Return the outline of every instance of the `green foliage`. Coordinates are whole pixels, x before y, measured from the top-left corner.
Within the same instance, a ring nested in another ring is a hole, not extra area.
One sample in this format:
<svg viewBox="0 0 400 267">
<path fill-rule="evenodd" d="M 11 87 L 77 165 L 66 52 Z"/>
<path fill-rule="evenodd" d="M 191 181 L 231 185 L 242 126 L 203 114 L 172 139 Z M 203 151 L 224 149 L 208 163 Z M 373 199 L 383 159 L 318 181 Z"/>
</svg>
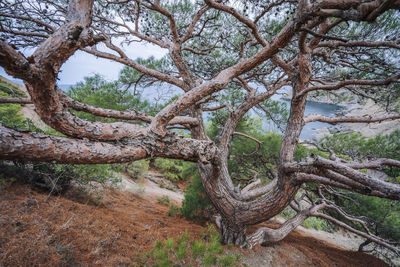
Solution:
<svg viewBox="0 0 400 267">
<path fill-rule="evenodd" d="M 97 74 L 91 77 L 85 77 L 83 82 L 80 82 L 73 86 L 67 93 L 70 97 L 81 102 L 98 107 L 117 110 L 122 110 L 133 109 L 145 112 L 149 110 L 150 105 L 147 101 L 143 101 L 140 99 L 140 95 L 134 95 L 131 91 L 124 89 L 119 81 L 111 82 L 106 81 L 102 76 Z M 83 112 L 75 112 L 80 117 L 92 121 L 98 121 L 111 122 L 116 120 L 114 119 L 101 117 Z"/>
<path fill-rule="evenodd" d="M 318 230 L 320 230 L 328 232 L 333 232 L 334 230 L 334 229 L 331 224 L 329 224 L 326 220 L 316 217 L 310 217 L 306 219 L 302 224 L 305 228 L 310 228 Z"/>
<path fill-rule="evenodd" d="M 0 172 L 4 174 L 4 177 L 13 177 L 19 181 L 30 185 L 36 187 L 49 191 L 54 194 L 63 192 L 68 189 L 72 181 L 76 184 L 82 186 L 90 184 L 90 182 L 97 182 L 102 184 L 113 185 L 120 182 L 120 178 L 113 172 L 113 166 L 105 164 L 101 165 L 70 165 L 46 163 L 28 163 L 16 162 L 0 161 Z"/>
<path fill-rule="evenodd" d="M 205 190 L 202 184 L 200 176 L 197 171 L 192 177 L 191 181 L 187 185 L 186 190 L 182 204 L 181 212 L 184 217 L 188 219 L 194 219 L 198 220 L 204 218 L 204 211 L 210 207 L 211 203 L 205 192 Z"/>
<path fill-rule="evenodd" d="M 2 92 L 11 97 L 25 98 L 26 96 L 26 94 L 16 86 L 12 84 L 1 76 L 0 77 L 0 92 Z"/>
<path fill-rule="evenodd" d="M 158 170 L 162 171 L 163 175 L 168 179 L 175 182 L 181 180 L 185 180 L 191 175 L 190 172 L 194 170 L 196 167 L 195 163 L 179 160 L 160 158 L 155 159 L 155 165 Z"/>
<path fill-rule="evenodd" d="M 120 168 L 121 171 L 129 175 L 131 178 L 136 179 L 141 178 L 144 173 L 148 170 L 149 166 L 149 164 L 147 160 L 138 160 L 140 161 L 136 161 L 128 163 L 119 164 Z M 116 171 L 118 170 L 117 168 Z"/>
<path fill-rule="evenodd" d="M 233 266 L 236 260 L 236 257 L 233 255 L 226 255 L 226 256 L 219 259 L 219 264 L 222 266 Z"/>
<path fill-rule="evenodd" d="M 169 207 L 169 209 L 167 215 L 172 217 L 177 216 L 180 212 L 180 208 L 174 204 L 172 202 Z"/>
<path fill-rule="evenodd" d="M 162 195 L 164 196 L 159 197 L 157 200 L 158 203 L 163 205 L 168 206 L 170 202 L 170 200 L 168 196 L 166 195 Z"/>
<path fill-rule="evenodd" d="M 11 177 L 5 176 L 2 172 L 0 175 L 0 192 L 3 189 L 7 188 L 10 185 L 17 180 L 13 177 Z"/>
<path fill-rule="evenodd" d="M 20 109 L 20 105 L 16 104 L 3 104 L 1 105 L 0 106 L 0 124 L 11 128 L 21 128 L 19 129 L 25 128 L 26 122 L 25 124 L 25 120 L 22 115 L 18 113 Z M 1 93 L 0 91 L 0 97 L 2 97 Z"/>
<path fill-rule="evenodd" d="M 337 134 L 325 137 L 322 141 L 325 146 L 328 147 L 338 154 L 347 155 L 353 159 L 376 158 L 389 158 L 397 160 L 400 160 L 400 130 L 397 130 L 387 135 L 380 135 L 368 139 L 359 133 Z M 395 167 L 385 168 L 384 171 L 396 181 L 396 177 L 400 177 L 400 169 Z"/>
<path fill-rule="evenodd" d="M 164 241 L 156 241 L 153 249 L 147 253 L 138 255 L 138 261 L 145 266 L 216 266 L 243 266 L 240 262 L 241 258 L 240 254 L 231 255 L 231 254 L 224 255 L 224 249 L 219 242 L 220 236 L 213 226 L 208 226 L 207 233 L 203 235 L 204 239 L 190 241 L 190 235 L 186 232 L 177 239 L 169 238 Z"/>
<path fill-rule="evenodd" d="M 336 204 L 340 206 L 350 214 L 357 216 L 363 216 L 363 219 L 367 221 L 371 232 L 388 239 L 396 240 L 400 240 L 400 207 L 395 201 L 353 193 L 342 190 L 342 194 L 347 195 L 347 197 L 341 197 L 337 196 L 332 199 Z M 358 160 L 378 158 L 390 158 L 400 160 L 400 130 L 397 130 L 387 135 L 381 135 L 371 138 L 366 138 L 359 133 L 337 134 L 323 138 L 323 144 L 333 150 L 335 153 L 345 155 L 353 159 Z M 382 169 L 391 177 L 391 182 L 400 183 L 400 168 L 391 167 Z M 360 225 L 349 222 L 348 223 L 361 230 L 363 230 Z M 342 220 L 344 219 L 339 215 L 334 213 L 332 215 Z M 365 173 L 365 170 L 360 171 Z"/>
<path fill-rule="evenodd" d="M 84 184 L 88 184 L 88 183 L 93 181 L 104 184 L 107 183 L 116 184 L 122 180 L 119 177 L 115 175 L 114 171 L 116 167 L 109 164 L 98 164 L 96 165 L 85 164 L 81 165 L 56 165 L 58 170 L 64 172 L 68 172 L 71 177 L 77 182 Z"/>
<path fill-rule="evenodd" d="M 36 130 L 36 127 L 34 127 L 31 121 L 23 117 L 23 115 L 19 113 L 20 109 L 21 109 L 21 105 L 17 104 L 0 104 L 0 124 L 11 128 L 16 128 L 24 130 Z M 0 91 L 0 97 L 9 97 L 12 96 L 2 91 Z"/>
<path fill-rule="evenodd" d="M 347 193 L 350 198 L 336 198 L 336 203 L 341 206 L 350 214 L 357 216 L 362 216 L 369 226 L 371 232 L 386 239 L 393 240 L 398 242 L 400 239 L 400 207 L 396 201 L 375 197 L 367 196 L 355 193 Z M 352 222 L 346 222 L 361 230 L 362 230 L 361 226 L 357 224 L 353 224 Z"/>
<path fill-rule="evenodd" d="M 229 169 L 233 178 L 235 179 L 250 178 L 257 174 L 261 177 L 264 177 L 271 180 L 273 177 L 270 171 L 271 165 L 276 165 L 278 160 L 281 141 L 282 137 L 278 134 L 273 132 L 269 132 L 266 134 L 261 134 L 257 132 L 246 133 L 260 141 L 262 145 L 257 153 L 253 153 L 257 148 L 258 144 L 248 138 L 240 136 L 235 136 L 232 141 L 230 157 L 228 163 Z"/>
<path fill-rule="evenodd" d="M 273 132 L 266 132 L 262 130 L 262 126 L 256 119 L 248 119 L 241 127 L 239 131 L 253 137 L 263 143 L 257 151 L 258 144 L 254 141 L 242 136 L 234 136 L 231 145 L 230 155 L 228 163 L 230 173 L 233 178 L 235 183 L 241 182 L 243 187 L 249 182 L 241 179 L 246 178 L 251 178 L 256 175 L 261 178 L 266 182 L 273 179 L 272 171 L 275 171 L 278 162 L 282 139 L 280 134 Z M 297 147 L 295 154 L 295 160 L 299 160 L 308 156 L 313 152 L 300 144 Z"/>
</svg>

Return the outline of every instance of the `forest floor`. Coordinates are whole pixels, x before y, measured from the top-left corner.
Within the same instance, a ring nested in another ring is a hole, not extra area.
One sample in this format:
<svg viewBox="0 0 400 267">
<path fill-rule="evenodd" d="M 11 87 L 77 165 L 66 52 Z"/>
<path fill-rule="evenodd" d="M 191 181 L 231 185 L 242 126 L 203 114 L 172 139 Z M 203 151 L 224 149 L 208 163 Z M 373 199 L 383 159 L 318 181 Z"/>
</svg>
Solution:
<svg viewBox="0 0 400 267">
<path fill-rule="evenodd" d="M 101 198 L 84 193 L 75 188 L 60 196 L 49 197 L 47 193 L 35 190 L 26 185 L 15 183 L 0 191 L 0 266 L 137 266 L 138 254 L 144 253 L 152 249 L 156 240 L 163 240 L 171 237 L 176 238 L 185 232 L 189 232 L 192 239 L 201 239 L 202 233 L 206 231 L 206 225 L 197 224 L 179 217 L 171 217 L 167 215 L 168 207 L 157 203 L 157 194 L 164 195 L 167 189 L 159 188 L 146 179 L 137 191 L 128 190 L 112 189 L 101 190 Z M 243 262 L 249 266 L 387 266 L 384 262 L 370 255 L 343 249 L 324 240 L 315 238 L 311 232 L 295 231 L 282 241 L 263 247 L 259 246 L 251 250 L 237 250 L 244 255 Z M 180 204 L 180 198 L 174 199 L 175 194 L 170 193 L 171 201 Z M 280 223 L 272 222 L 267 225 L 276 228 Z M 152 191 L 145 192 L 149 187 Z M 131 184 L 135 190 L 138 188 Z"/>
</svg>

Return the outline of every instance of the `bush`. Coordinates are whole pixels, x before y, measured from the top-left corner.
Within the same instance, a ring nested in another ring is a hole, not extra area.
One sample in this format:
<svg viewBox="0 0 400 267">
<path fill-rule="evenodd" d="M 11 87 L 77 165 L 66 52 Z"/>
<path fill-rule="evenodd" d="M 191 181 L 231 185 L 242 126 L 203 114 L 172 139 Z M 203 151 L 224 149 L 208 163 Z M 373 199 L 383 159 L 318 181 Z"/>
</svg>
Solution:
<svg viewBox="0 0 400 267">
<path fill-rule="evenodd" d="M 37 128 L 33 126 L 33 123 L 28 119 L 24 118 L 22 114 L 19 113 L 20 109 L 21 109 L 21 105 L 17 104 L 0 104 L 0 125 L 1 125 L 12 128 L 16 128 L 24 130 L 37 130 Z M 0 97 L 9 97 L 12 96 L 2 91 L 0 91 Z"/>
<path fill-rule="evenodd" d="M 10 185 L 15 181 L 17 180 L 13 177 L 5 177 L 4 174 L 0 174 L 0 190 L 4 189 L 8 187 Z"/>
<path fill-rule="evenodd" d="M 55 194 L 63 192 L 69 188 L 72 178 L 67 172 L 57 170 L 55 164 L 43 163 L 25 163 L 4 161 L 0 161 L 0 171 L 3 175 L 4 178 L 9 179 L 12 177 L 19 182 L 26 183 L 34 187 L 40 188 Z"/>
<path fill-rule="evenodd" d="M 336 201 L 338 205 L 342 206 L 347 213 L 357 216 L 363 216 L 363 219 L 366 220 L 371 232 L 386 239 L 393 240 L 399 242 L 400 238 L 400 206 L 395 202 L 397 201 L 362 195 L 357 193 L 349 193 L 352 200 L 344 198 L 337 199 Z M 359 230 L 363 230 L 360 225 L 347 222 Z"/>
<path fill-rule="evenodd" d="M 166 195 L 162 195 L 164 196 L 159 197 L 157 200 L 158 203 L 163 205 L 168 206 L 170 202 L 170 200 L 168 196 Z"/>
<path fill-rule="evenodd" d="M 345 197 L 332 197 L 333 201 L 344 209 L 348 213 L 357 216 L 362 216 L 367 223 L 371 232 L 384 238 L 394 240 L 398 242 L 400 239 L 400 207 L 392 200 L 375 197 L 367 196 L 352 192 L 348 192 L 345 190 L 339 190 Z M 381 135 L 371 138 L 367 138 L 358 133 L 336 134 L 324 138 L 322 142 L 328 147 L 338 154 L 346 155 L 354 159 L 359 160 L 375 158 L 388 158 L 400 160 L 400 130 L 397 130 L 387 135 Z M 386 174 L 390 176 L 390 182 L 400 183 L 400 168 L 393 167 L 389 168 L 387 167 L 383 169 Z M 363 231 L 362 227 L 349 221 L 345 221 L 359 230 Z M 338 214 L 332 212 L 332 216 L 345 220 Z M 362 173 L 366 170 L 360 170 Z"/>
<path fill-rule="evenodd" d="M 71 87 L 67 94 L 72 98 L 78 101 L 98 107 L 110 109 L 121 110 L 134 109 L 146 112 L 151 110 L 151 106 L 147 101 L 143 101 L 140 99 L 140 95 L 134 95 L 132 91 L 128 90 L 117 81 L 113 82 L 108 82 L 100 74 L 96 74 L 90 77 L 85 77 L 84 80 Z M 87 113 L 75 111 L 74 114 L 87 120 L 93 121 L 98 120 L 108 122 L 116 121 L 117 119 L 101 117 Z"/>
<path fill-rule="evenodd" d="M 367 139 L 359 133 L 335 134 L 332 136 L 325 137 L 321 142 L 338 154 L 348 155 L 350 157 L 354 159 L 375 158 L 389 158 L 397 160 L 400 160 L 400 130 L 397 130 L 387 135 L 379 135 L 375 137 Z M 392 167 L 390 168 L 384 168 L 385 173 L 394 178 L 394 183 L 400 175 L 400 168 Z"/>
<path fill-rule="evenodd" d="M 185 180 L 192 175 L 191 174 L 190 172 L 194 170 L 196 166 L 194 163 L 180 160 L 169 159 L 161 158 L 157 158 L 155 161 L 155 165 L 157 169 L 161 171 L 165 177 L 166 178 L 174 182 L 181 180 Z"/>
<path fill-rule="evenodd" d="M 180 208 L 172 203 L 171 205 L 170 203 L 169 209 L 167 215 L 173 217 L 179 214 L 180 212 Z"/>
<path fill-rule="evenodd" d="M 141 160 L 137 161 L 129 163 L 119 164 L 120 166 L 120 171 L 124 172 L 129 175 L 132 179 L 137 179 L 141 178 L 144 173 L 148 170 L 149 166 L 149 164 L 147 160 Z"/>
<path fill-rule="evenodd" d="M 204 218 L 204 212 L 207 208 L 211 207 L 211 203 L 205 192 L 205 190 L 202 184 L 200 176 L 197 172 L 192 178 L 191 182 L 187 184 L 186 190 L 182 204 L 181 212 L 184 217 L 188 219 L 195 219 L 199 220 Z"/>
<path fill-rule="evenodd" d="M 6 177 L 12 177 L 21 182 L 26 183 L 34 187 L 49 191 L 53 194 L 61 193 L 67 190 L 73 181 L 78 185 L 86 185 L 94 181 L 103 184 L 113 185 L 121 181 L 112 170 L 112 166 L 107 164 L 99 165 L 70 165 L 46 163 L 28 163 L 20 162 L 0 161 L 0 172 Z"/>
<path fill-rule="evenodd" d="M 322 231 L 330 232 L 330 233 L 334 232 L 334 228 L 325 220 L 317 217 L 310 217 L 306 219 L 302 224 L 305 228 L 310 228 Z"/>
<path fill-rule="evenodd" d="M 226 255 L 226 256 L 219 259 L 219 262 L 221 266 L 233 266 L 236 260 L 236 257 L 232 255 Z"/>
</svg>

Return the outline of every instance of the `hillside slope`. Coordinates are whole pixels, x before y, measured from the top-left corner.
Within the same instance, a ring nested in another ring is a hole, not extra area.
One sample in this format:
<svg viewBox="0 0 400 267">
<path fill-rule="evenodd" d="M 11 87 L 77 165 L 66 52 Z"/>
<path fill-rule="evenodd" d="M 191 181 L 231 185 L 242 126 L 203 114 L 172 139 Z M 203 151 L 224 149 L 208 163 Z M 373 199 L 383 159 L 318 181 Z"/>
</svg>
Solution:
<svg viewBox="0 0 400 267">
<path fill-rule="evenodd" d="M 64 196 L 50 197 L 45 193 L 36 191 L 25 185 L 14 184 L 0 192 L 0 266 L 136 266 L 137 254 L 145 252 L 152 248 L 156 240 L 171 237 L 177 237 L 186 231 L 194 238 L 199 239 L 204 227 L 181 218 L 167 216 L 167 207 L 140 197 L 128 192 L 122 192 L 114 190 L 107 190 L 103 192 L 103 199 L 90 198 L 74 189 Z M 388 266 L 372 256 L 356 252 L 346 251 L 300 232 L 295 231 L 281 242 L 263 247 L 258 247 L 251 251 L 241 251 L 245 254 L 244 261 L 248 266 Z"/>
</svg>

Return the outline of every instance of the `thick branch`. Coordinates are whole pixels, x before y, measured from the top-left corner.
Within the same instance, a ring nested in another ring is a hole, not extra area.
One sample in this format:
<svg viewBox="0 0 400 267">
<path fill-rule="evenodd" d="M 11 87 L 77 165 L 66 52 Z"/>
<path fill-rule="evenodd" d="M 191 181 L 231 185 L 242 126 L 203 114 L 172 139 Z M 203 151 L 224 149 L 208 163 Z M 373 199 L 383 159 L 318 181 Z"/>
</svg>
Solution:
<svg viewBox="0 0 400 267">
<path fill-rule="evenodd" d="M 358 79 L 350 80 L 344 80 L 340 82 L 335 84 L 331 84 L 315 86 L 306 88 L 305 90 L 300 93 L 300 95 L 303 95 L 309 92 L 317 90 L 337 90 L 346 86 L 351 85 L 360 85 L 375 86 L 388 85 L 394 82 L 398 82 L 400 78 L 400 74 L 399 74 L 386 78 L 388 79 L 376 80 L 362 80 Z"/>
<path fill-rule="evenodd" d="M 296 176 L 296 180 L 300 182 L 312 182 L 333 186 L 339 188 L 350 190 L 351 191 L 353 191 L 358 188 L 355 186 L 349 186 L 346 181 L 341 181 L 339 182 L 335 180 L 325 177 L 312 174 L 308 173 L 297 173 Z"/>
<path fill-rule="evenodd" d="M 398 41 L 349 41 L 345 42 L 341 41 L 329 41 L 325 42 L 320 42 L 317 47 L 327 47 L 331 48 L 344 47 L 372 47 L 376 48 L 383 47 L 388 47 L 393 48 L 400 49 L 400 44 L 399 46 Z"/>
<path fill-rule="evenodd" d="M 304 118 L 304 122 L 307 123 L 316 121 L 328 123 L 332 124 L 348 122 L 355 123 L 367 123 L 380 122 L 388 120 L 393 120 L 400 119 L 400 114 L 386 114 L 381 116 L 377 116 L 375 117 L 371 115 L 369 116 L 355 116 L 333 117 L 329 117 L 317 114 L 310 114 Z"/>
<path fill-rule="evenodd" d="M 102 142 L 95 142 L 87 140 L 73 139 L 46 135 L 35 133 L 24 133 L 0 126 L 0 159 L 5 159 L 9 160 L 14 159 L 18 160 L 65 163 L 75 164 L 106 163 L 119 163 L 132 161 L 142 159 L 148 155 L 143 146 L 137 145 L 127 146 L 123 144 L 108 143 Z"/>
<path fill-rule="evenodd" d="M 324 208 L 325 204 L 319 204 L 321 205 L 314 206 L 308 209 L 298 212 L 296 216 L 282 224 L 278 229 L 274 229 L 263 227 L 259 229 L 255 232 L 247 237 L 246 243 L 250 248 L 256 245 L 256 244 L 260 244 L 268 242 L 276 242 L 281 240 L 287 236 L 288 234 L 302 223 L 313 213 L 315 213 L 320 209 Z"/>
<path fill-rule="evenodd" d="M 278 179 L 274 179 L 265 185 L 254 189 L 251 189 L 260 183 L 258 178 L 258 180 L 253 183 L 250 184 L 242 190 L 240 196 L 241 200 L 246 201 L 257 198 L 268 193 L 269 192 L 277 185 Z"/>
<path fill-rule="evenodd" d="M 381 158 L 375 160 L 362 163 L 355 163 L 357 162 L 351 163 L 346 163 L 346 166 L 356 169 L 378 169 L 383 167 L 384 166 L 392 166 L 400 168 L 400 161 L 386 158 Z"/>
<path fill-rule="evenodd" d="M 119 119 L 126 120 L 137 120 L 145 122 L 150 123 L 153 117 L 141 112 L 134 110 L 124 111 L 120 111 L 95 107 L 75 100 L 61 93 L 62 95 L 61 99 L 71 108 L 78 111 L 83 111 L 95 115 L 103 117 Z M 169 122 L 169 125 L 178 124 L 197 125 L 198 123 L 197 119 L 181 116 L 177 116 Z M 0 100 L 1 103 L 1 97 Z"/>
<path fill-rule="evenodd" d="M 60 163 L 78 164 L 103 163 L 118 163 L 134 161 L 148 157 L 163 157 L 179 159 L 183 159 L 191 161 L 208 161 L 213 160 L 217 152 L 217 148 L 212 142 L 208 141 L 196 140 L 188 138 L 184 138 L 175 134 L 169 134 L 161 139 L 155 135 L 147 134 L 141 135 L 134 139 L 126 139 L 122 142 L 104 142 L 92 141 L 85 139 L 74 139 L 27 132 L 20 132 L 6 127 L 0 126 L 0 159 L 12 159 L 30 161 L 48 161 Z"/>
<path fill-rule="evenodd" d="M 29 70 L 31 67 L 27 59 L 20 53 L 19 53 L 4 41 L 0 39 L 0 66 L 4 67 L 7 72 L 8 70 L 8 73 L 12 73 L 15 78 L 26 78 L 26 73 L 29 73 Z"/>
<path fill-rule="evenodd" d="M 32 104 L 32 101 L 30 99 L 26 98 L 16 98 L 4 97 L 0 97 L 0 103 L 6 103 L 23 104 Z"/>
<path fill-rule="evenodd" d="M 297 174 L 297 179 L 302 182 L 308 181 L 312 181 L 330 185 L 359 192 L 360 194 L 372 195 L 391 199 L 400 200 L 400 187 L 399 185 L 387 182 L 374 178 L 355 170 L 345 163 L 330 160 L 317 156 L 315 159 L 309 162 L 291 163 L 286 163 L 284 166 L 284 170 L 290 172 L 304 172 Z M 398 164 L 398 162 L 390 162 L 393 163 Z"/>
</svg>

